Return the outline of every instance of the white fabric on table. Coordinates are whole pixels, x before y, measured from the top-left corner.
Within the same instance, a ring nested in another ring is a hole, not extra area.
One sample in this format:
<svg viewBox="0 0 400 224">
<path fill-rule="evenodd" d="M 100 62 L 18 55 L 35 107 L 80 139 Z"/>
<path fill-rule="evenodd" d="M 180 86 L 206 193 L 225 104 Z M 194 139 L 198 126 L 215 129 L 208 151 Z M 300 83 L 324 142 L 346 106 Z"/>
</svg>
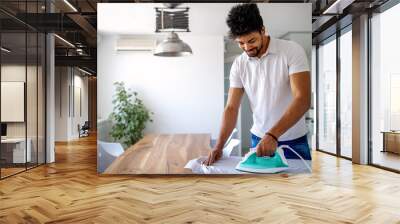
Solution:
<svg viewBox="0 0 400 224">
<path fill-rule="evenodd" d="M 234 156 L 228 157 L 223 157 L 219 160 L 210 166 L 203 165 L 202 162 L 208 158 L 206 157 L 200 157 L 189 161 L 184 167 L 188 169 L 191 169 L 193 173 L 198 174 L 250 174 L 246 172 L 239 171 L 235 169 L 236 165 L 242 160 L 242 157 Z M 285 171 L 281 173 L 309 173 L 308 169 L 305 166 L 301 160 L 297 159 L 286 159 L 290 168 Z M 306 160 L 307 164 L 311 167 L 311 160 Z"/>
</svg>

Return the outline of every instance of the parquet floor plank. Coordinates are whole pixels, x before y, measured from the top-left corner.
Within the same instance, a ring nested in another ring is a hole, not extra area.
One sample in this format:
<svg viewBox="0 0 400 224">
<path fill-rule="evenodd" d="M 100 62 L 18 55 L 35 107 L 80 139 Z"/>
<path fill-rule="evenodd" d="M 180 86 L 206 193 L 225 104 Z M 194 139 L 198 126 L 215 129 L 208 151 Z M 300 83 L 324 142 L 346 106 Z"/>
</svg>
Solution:
<svg viewBox="0 0 400 224">
<path fill-rule="evenodd" d="M 56 163 L 42 166 L 0 181 L 0 223 L 116 223 L 120 224 L 127 223 L 335 223 L 400 223 L 400 175 L 368 166 L 356 165 L 348 161 L 318 152 L 313 152 L 313 174 L 257 176 L 222 176 L 218 177 L 194 176 L 105 176 L 96 174 L 96 140 L 94 136 L 76 141 L 56 145 Z"/>
</svg>

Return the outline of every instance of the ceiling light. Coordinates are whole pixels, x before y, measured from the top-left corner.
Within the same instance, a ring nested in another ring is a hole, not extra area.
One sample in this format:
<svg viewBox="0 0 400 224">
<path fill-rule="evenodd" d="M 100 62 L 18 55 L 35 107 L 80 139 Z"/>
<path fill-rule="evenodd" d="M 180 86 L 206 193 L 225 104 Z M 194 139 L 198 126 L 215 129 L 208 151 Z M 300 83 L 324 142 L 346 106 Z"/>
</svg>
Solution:
<svg viewBox="0 0 400 224">
<path fill-rule="evenodd" d="M 175 57 L 192 55 L 192 50 L 189 45 L 182 41 L 179 37 L 175 32 L 172 32 L 168 34 L 167 38 L 157 45 L 153 55 L 157 56 L 170 57 Z"/>
<path fill-rule="evenodd" d="M 78 12 L 78 11 L 68 0 L 64 0 L 64 1 L 73 11 Z"/>
<path fill-rule="evenodd" d="M 189 45 L 184 42 L 179 38 L 178 34 L 174 32 L 175 27 L 174 24 L 174 16 L 176 12 L 170 10 L 175 8 L 178 4 L 171 4 L 166 6 L 172 7 L 165 9 L 161 8 L 160 12 L 156 7 L 156 11 L 160 13 L 160 17 L 156 17 L 159 18 L 161 25 L 161 31 L 165 30 L 164 23 L 165 17 L 166 15 L 168 19 L 168 13 L 172 23 L 171 25 L 172 31 L 168 33 L 166 39 L 157 45 L 154 51 L 154 56 L 171 57 L 176 57 L 192 55 L 192 50 Z M 182 13 L 186 13 L 188 11 L 188 7 L 186 10 Z M 156 32 L 159 32 L 157 24 Z M 189 30 L 187 27 L 187 33 Z M 166 14 L 163 12 L 166 11 Z"/>
<path fill-rule="evenodd" d="M 344 9 L 353 3 L 356 0 L 337 0 L 332 4 L 321 14 L 342 14 Z"/>
<path fill-rule="evenodd" d="M 60 36 L 56 34 L 53 35 L 68 45 L 74 48 L 75 48 L 75 45 L 74 45 L 70 42 Z"/>
<path fill-rule="evenodd" d="M 4 47 L 1 47 L 1 51 L 3 51 L 7 53 L 10 53 L 12 51 Z"/>
<path fill-rule="evenodd" d="M 92 76 L 92 73 L 89 72 L 78 67 L 78 71 L 79 70 L 84 73 L 90 76 Z"/>
</svg>

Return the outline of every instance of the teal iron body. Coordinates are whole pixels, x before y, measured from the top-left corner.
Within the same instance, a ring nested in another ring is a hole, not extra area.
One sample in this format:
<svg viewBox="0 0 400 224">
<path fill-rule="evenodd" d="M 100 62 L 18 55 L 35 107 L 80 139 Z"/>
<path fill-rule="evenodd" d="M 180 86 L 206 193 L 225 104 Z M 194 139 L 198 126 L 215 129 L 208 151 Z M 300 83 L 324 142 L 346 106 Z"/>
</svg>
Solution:
<svg viewBox="0 0 400 224">
<path fill-rule="evenodd" d="M 312 170 L 311 167 L 307 163 L 294 149 L 287 145 L 280 145 L 277 149 L 273 157 L 264 156 L 266 157 L 257 157 L 256 152 L 256 148 L 251 148 L 250 150 L 244 157 L 236 166 L 235 169 L 242 171 L 256 173 L 275 173 L 284 171 L 290 168 L 284 155 L 283 148 L 290 150 L 300 158 L 304 165 L 308 170 L 311 174 Z"/>
<path fill-rule="evenodd" d="M 235 168 L 240 171 L 250 172 L 255 173 L 274 173 L 281 172 L 288 169 L 289 166 L 285 157 L 283 151 L 281 147 L 279 147 L 274 154 L 274 156 L 270 157 L 266 156 L 262 157 L 257 157 L 255 148 L 252 148 L 237 165 Z"/>
</svg>

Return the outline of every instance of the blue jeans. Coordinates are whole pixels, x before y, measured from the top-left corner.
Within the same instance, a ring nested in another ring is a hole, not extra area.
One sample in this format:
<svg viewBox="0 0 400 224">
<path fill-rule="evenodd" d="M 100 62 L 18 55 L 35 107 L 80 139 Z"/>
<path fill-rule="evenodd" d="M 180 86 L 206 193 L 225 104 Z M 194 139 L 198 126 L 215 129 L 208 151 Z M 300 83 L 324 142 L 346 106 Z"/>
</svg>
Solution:
<svg viewBox="0 0 400 224">
<path fill-rule="evenodd" d="M 289 146 L 294 150 L 301 156 L 306 160 L 311 160 L 311 154 L 310 149 L 307 138 L 307 135 L 305 135 L 301 137 L 296 139 L 285 141 L 278 141 L 278 146 L 284 145 L 288 145 Z M 283 148 L 284 154 L 287 159 L 301 159 L 289 149 Z M 257 136 L 251 133 L 251 146 L 252 148 L 256 147 L 259 142 L 262 139 Z"/>
</svg>

